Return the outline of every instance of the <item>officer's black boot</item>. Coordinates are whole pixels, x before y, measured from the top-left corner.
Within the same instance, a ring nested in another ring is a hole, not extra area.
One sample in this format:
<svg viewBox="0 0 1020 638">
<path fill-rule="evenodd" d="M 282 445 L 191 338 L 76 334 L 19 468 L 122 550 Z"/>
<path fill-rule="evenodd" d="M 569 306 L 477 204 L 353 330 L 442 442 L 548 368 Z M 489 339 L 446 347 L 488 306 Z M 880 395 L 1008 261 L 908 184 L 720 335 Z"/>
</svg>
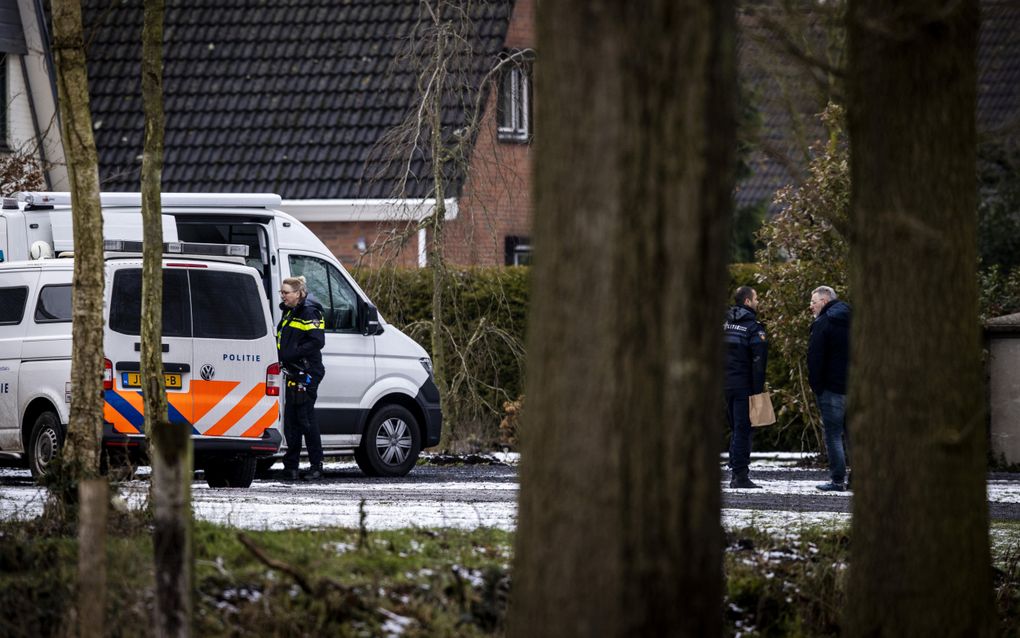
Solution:
<svg viewBox="0 0 1020 638">
<path fill-rule="evenodd" d="M 323 478 L 323 469 L 321 464 L 313 465 L 306 471 L 302 475 L 305 480 L 317 480 Z"/>
</svg>

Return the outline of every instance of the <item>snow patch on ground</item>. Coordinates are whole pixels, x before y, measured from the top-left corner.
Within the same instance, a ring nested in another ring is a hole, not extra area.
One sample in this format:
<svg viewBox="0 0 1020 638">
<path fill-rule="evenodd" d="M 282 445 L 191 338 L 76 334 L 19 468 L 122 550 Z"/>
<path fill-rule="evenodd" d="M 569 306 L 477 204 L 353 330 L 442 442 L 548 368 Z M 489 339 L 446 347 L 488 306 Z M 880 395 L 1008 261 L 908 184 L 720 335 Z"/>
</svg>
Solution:
<svg viewBox="0 0 1020 638">
<path fill-rule="evenodd" d="M 199 480 L 193 483 L 193 509 L 197 519 L 248 529 L 273 530 L 292 528 L 358 527 L 363 499 L 367 528 L 374 530 L 414 527 L 431 528 L 447 527 L 469 529 L 488 526 L 513 531 L 517 522 L 517 481 L 509 480 L 391 481 L 341 478 L 318 482 L 258 481 L 251 490 L 212 489 Z M 772 479 L 768 470 L 790 477 L 791 466 L 810 454 L 758 453 L 752 456 L 751 474 L 762 490 L 730 490 L 724 478 L 723 489 L 727 494 L 817 495 L 830 503 L 847 503 L 853 492 L 820 492 L 814 488 L 820 481 L 818 471 L 801 479 Z M 802 528 L 824 526 L 847 528 L 851 514 L 836 512 L 805 512 L 743 509 L 723 509 L 722 521 L 727 530 L 752 526 L 779 535 L 797 535 Z M 0 467 L 0 520 L 27 519 L 38 516 L 42 511 L 47 492 L 33 483 L 27 470 Z M 991 503 L 1020 503 L 1020 481 L 992 480 L 988 482 L 988 498 Z M 127 507 L 142 508 L 148 495 L 148 481 L 134 480 L 119 486 Z M 1020 540 L 1020 526 L 993 527 L 993 541 L 1000 546 Z M 326 463 L 327 475 L 352 474 L 356 464 L 345 461 Z M 519 454 L 498 452 L 492 456 L 507 464 L 519 463 Z M 142 468 L 137 474 L 147 476 L 149 468 Z"/>
<path fill-rule="evenodd" d="M 798 538 L 804 529 L 820 527 L 834 531 L 847 530 L 850 524 L 850 514 L 834 512 L 803 512 L 737 509 L 722 509 L 723 527 L 728 530 L 736 530 L 751 527 L 778 537 L 792 540 Z"/>
</svg>

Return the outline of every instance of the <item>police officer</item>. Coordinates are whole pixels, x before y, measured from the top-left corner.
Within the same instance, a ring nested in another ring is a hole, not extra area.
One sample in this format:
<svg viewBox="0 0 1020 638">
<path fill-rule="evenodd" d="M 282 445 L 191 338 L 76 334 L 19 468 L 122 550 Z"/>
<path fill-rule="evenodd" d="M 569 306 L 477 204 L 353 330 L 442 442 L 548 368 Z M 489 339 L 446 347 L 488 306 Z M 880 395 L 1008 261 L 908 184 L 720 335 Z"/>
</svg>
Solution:
<svg viewBox="0 0 1020 638">
<path fill-rule="evenodd" d="M 724 387 L 727 406 L 727 416 L 731 431 L 731 441 L 729 451 L 729 464 L 732 474 L 730 488 L 759 488 L 748 478 L 752 436 L 749 408 L 749 396 L 764 392 L 765 376 L 768 349 L 765 328 L 757 319 L 758 296 L 755 290 L 748 286 L 741 286 L 735 293 L 735 304 L 729 308 L 723 327 L 726 347 L 726 361 Z"/>
<path fill-rule="evenodd" d="M 321 353 L 325 340 L 322 306 L 314 300 L 309 298 L 304 276 L 284 279 L 280 288 L 282 317 L 276 332 L 280 360 L 287 372 L 287 387 L 284 428 L 288 448 L 283 460 L 285 480 L 299 479 L 298 468 L 303 435 L 308 450 L 310 469 L 303 477 L 310 479 L 322 478 L 323 455 L 320 435 L 314 412 L 314 404 L 317 397 L 317 389 L 325 373 Z"/>
</svg>

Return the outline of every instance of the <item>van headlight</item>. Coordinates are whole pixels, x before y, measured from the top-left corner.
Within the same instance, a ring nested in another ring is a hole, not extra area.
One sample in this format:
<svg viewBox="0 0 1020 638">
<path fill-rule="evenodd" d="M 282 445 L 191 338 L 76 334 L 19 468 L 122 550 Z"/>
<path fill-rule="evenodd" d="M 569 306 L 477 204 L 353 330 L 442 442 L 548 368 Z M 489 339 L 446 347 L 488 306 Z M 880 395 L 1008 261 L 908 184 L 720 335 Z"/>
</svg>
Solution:
<svg viewBox="0 0 1020 638">
<path fill-rule="evenodd" d="M 424 357 L 419 359 L 419 363 L 421 364 L 431 378 L 433 375 L 433 366 L 430 358 Z"/>
</svg>

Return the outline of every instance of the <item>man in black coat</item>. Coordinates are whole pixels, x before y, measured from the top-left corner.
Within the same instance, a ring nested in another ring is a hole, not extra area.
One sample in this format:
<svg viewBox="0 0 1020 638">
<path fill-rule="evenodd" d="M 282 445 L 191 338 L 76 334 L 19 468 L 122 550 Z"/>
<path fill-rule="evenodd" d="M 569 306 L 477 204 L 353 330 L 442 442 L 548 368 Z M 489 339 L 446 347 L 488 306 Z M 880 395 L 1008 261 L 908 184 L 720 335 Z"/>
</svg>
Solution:
<svg viewBox="0 0 1020 638">
<path fill-rule="evenodd" d="M 810 386 L 816 398 L 822 417 L 830 474 L 830 482 L 815 487 L 823 491 L 843 491 L 846 487 L 845 420 L 851 310 L 849 305 L 838 299 L 834 290 L 827 286 L 820 286 L 811 293 L 810 310 L 815 318 L 811 326 L 807 358 Z"/>
<path fill-rule="evenodd" d="M 735 304 L 728 309 L 723 327 L 726 347 L 726 363 L 724 385 L 727 408 L 727 416 L 731 431 L 731 440 L 729 452 L 729 464 L 732 474 L 730 488 L 759 488 L 748 478 L 752 436 L 749 406 L 749 396 L 764 392 L 768 345 L 764 326 L 757 319 L 758 297 L 756 291 L 747 285 L 737 289 L 734 300 Z"/>
</svg>

